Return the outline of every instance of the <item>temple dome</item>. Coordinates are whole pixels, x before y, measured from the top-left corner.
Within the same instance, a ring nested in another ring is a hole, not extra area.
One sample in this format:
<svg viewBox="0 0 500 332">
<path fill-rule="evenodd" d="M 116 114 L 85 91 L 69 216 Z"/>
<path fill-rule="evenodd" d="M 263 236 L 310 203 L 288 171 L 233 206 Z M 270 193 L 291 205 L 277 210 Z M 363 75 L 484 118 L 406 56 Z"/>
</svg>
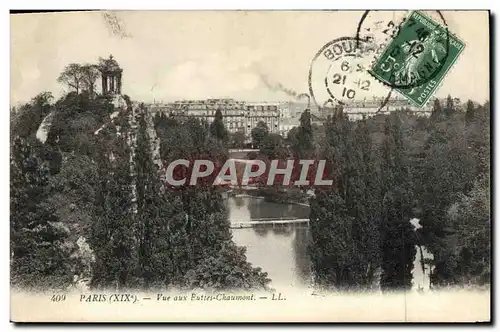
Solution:
<svg viewBox="0 0 500 332">
<path fill-rule="evenodd" d="M 99 69 L 103 72 L 118 72 L 122 71 L 117 62 L 113 57 L 111 54 L 108 59 L 100 58 L 99 61 Z"/>
<path fill-rule="evenodd" d="M 108 59 L 99 58 L 99 63 L 98 67 L 101 73 L 102 91 L 102 95 L 120 95 L 122 86 L 122 74 L 123 70 L 119 66 L 116 60 L 115 60 L 111 54 Z"/>
</svg>

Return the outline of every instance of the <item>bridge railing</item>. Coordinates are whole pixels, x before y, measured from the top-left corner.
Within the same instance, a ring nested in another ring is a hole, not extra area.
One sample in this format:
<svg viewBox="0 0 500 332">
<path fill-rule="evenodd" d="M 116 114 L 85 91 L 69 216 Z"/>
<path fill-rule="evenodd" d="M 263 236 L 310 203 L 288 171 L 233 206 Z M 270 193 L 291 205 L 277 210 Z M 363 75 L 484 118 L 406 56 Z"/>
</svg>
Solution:
<svg viewBox="0 0 500 332">
<path fill-rule="evenodd" d="M 309 220 L 308 218 L 300 219 L 296 218 L 298 219 L 279 219 L 255 220 L 236 222 L 231 222 L 230 227 L 231 228 L 251 228 L 258 225 L 272 225 L 295 224 L 302 224 L 306 223 L 309 224 Z"/>
</svg>

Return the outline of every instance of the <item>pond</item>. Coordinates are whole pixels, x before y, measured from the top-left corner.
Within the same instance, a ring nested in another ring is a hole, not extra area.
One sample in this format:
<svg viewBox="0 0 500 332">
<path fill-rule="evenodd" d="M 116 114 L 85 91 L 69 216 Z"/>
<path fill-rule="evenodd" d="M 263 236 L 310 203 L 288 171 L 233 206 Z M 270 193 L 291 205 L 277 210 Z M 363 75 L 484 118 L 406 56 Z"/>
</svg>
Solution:
<svg viewBox="0 0 500 332">
<path fill-rule="evenodd" d="M 306 250 L 310 240 L 310 232 L 307 226 L 299 224 L 289 224 L 281 225 L 263 224 L 250 228 L 232 229 L 233 238 L 237 245 L 247 247 L 247 260 L 255 266 L 259 266 L 267 273 L 272 281 L 271 285 L 275 287 L 280 286 L 289 286 L 294 287 L 307 286 L 311 284 L 311 263 Z M 266 202 L 263 198 L 245 196 L 227 198 L 230 222 L 243 222 L 261 219 L 274 218 L 299 219 L 309 217 L 309 207 L 303 205 Z"/>
<path fill-rule="evenodd" d="M 303 224 L 293 224 L 278 225 L 266 224 L 254 226 L 253 228 L 232 228 L 234 242 L 239 245 L 247 247 L 247 258 L 250 263 L 263 269 L 272 281 L 271 286 L 309 287 L 312 283 L 311 262 L 307 252 L 307 248 L 311 237 L 309 227 Z M 309 218 L 309 207 L 304 205 L 275 203 L 266 201 L 262 198 L 246 196 L 237 196 L 227 198 L 229 218 L 232 223 L 245 222 L 271 218 L 282 219 L 296 219 Z M 432 260 L 433 256 L 423 247 L 417 246 L 417 254 L 414 262 L 412 286 L 412 291 L 429 290 L 431 266 L 421 263 L 426 260 Z M 419 219 L 412 219 L 411 222 L 415 229 L 420 228 Z"/>
</svg>

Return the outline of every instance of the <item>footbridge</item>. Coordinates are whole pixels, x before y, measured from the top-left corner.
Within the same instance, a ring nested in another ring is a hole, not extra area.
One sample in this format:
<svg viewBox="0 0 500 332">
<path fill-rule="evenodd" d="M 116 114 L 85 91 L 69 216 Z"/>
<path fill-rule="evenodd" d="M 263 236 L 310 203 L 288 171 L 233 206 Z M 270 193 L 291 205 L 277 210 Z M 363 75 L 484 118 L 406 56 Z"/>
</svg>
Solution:
<svg viewBox="0 0 500 332">
<path fill-rule="evenodd" d="M 243 228 L 252 228 L 261 225 L 271 225 L 276 226 L 292 224 L 305 225 L 309 225 L 309 219 L 307 218 L 281 219 L 283 218 L 264 218 L 260 219 L 256 219 L 245 221 L 231 222 L 230 227 L 234 229 Z"/>
</svg>

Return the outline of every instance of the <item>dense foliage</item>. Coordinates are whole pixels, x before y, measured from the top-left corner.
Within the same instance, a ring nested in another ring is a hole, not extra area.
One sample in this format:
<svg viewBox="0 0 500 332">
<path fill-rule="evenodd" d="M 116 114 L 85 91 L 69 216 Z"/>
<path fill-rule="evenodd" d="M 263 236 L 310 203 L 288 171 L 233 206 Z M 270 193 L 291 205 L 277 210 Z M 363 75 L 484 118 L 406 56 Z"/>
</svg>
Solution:
<svg viewBox="0 0 500 332">
<path fill-rule="evenodd" d="M 450 96 L 443 107 L 437 99 L 430 117 L 420 117 L 404 110 L 363 120 L 351 121 L 341 114 L 329 118 L 324 125 L 324 131 L 314 133 L 314 147 L 319 156 L 330 161 L 329 178 L 335 179 L 332 188 L 316 190 L 316 195 L 311 200 L 311 222 L 312 242 L 309 249 L 317 282 L 325 286 L 340 289 L 368 289 L 379 281 L 382 290 L 394 290 L 411 287 L 413 263 L 416 254 L 415 245 L 425 245 L 433 255 L 431 281 L 434 287 L 449 285 L 484 284 L 490 281 L 491 230 L 489 186 L 490 140 L 489 103 L 478 105 L 469 100 L 463 108 L 454 104 Z M 416 232 L 410 222 L 410 218 L 418 218 L 423 227 Z M 297 145 L 297 135 L 305 129 L 299 129 L 289 138 Z"/>
<path fill-rule="evenodd" d="M 11 115 L 11 264 L 13 285 L 38 289 L 63 289 L 82 279 L 89 281 L 90 287 L 102 289 L 149 289 L 175 287 L 198 287 L 210 289 L 267 289 L 268 275 L 247 262 L 244 249 L 236 246 L 232 239 L 225 202 L 216 187 L 206 185 L 171 188 L 162 182 L 158 166 L 158 158 L 164 163 L 181 158 L 192 160 L 203 157 L 222 162 L 227 158 L 228 135 L 219 110 L 212 127 L 191 118 L 177 121 L 163 115 L 153 118 L 142 105 L 135 105 L 125 96 L 108 97 L 95 94 L 82 67 L 73 66 L 65 69 L 60 79 L 74 90 L 53 103 L 50 93 L 42 93 Z M 155 155 L 153 139 L 159 137 L 160 156 Z"/>
<path fill-rule="evenodd" d="M 22 288 L 63 289 L 82 278 L 89 279 L 91 287 L 112 289 L 135 288 L 146 289 L 176 287 L 216 289 L 265 289 L 269 282 L 267 274 L 247 262 L 244 248 L 237 247 L 232 239 L 226 206 L 218 187 L 202 181 L 196 185 L 168 186 L 162 180 L 162 167 L 177 159 L 210 159 L 220 166 L 228 157 L 228 146 L 242 147 L 246 139 L 242 133 L 228 134 L 220 109 L 211 125 L 194 118 L 174 118 L 162 113 L 153 118 L 144 106 L 134 104 L 125 96 L 102 96 L 95 93 L 96 66 L 72 64 L 66 67 L 59 80 L 72 90 L 55 102 L 50 92 L 43 92 L 11 114 L 11 283 Z M 315 282 L 328 288 L 362 290 L 380 287 L 388 291 L 411 287 L 413 263 L 417 245 L 423 245 L 433 254 L 431 282 L 433 286 L 490 284 L 491 265 L 490 164 L 490 106 L 469 101 L 462 107 L 449 98 L 442 104 L 436 99 L 431 117 L 418 116 L 404 110 L 360 120 L 351 120 L 339 110 L 320 125 L 312 124 L 310 110 L 303 111 L 298 128 L 290 131 L 286 139 L 270 132 L 262 121 L 251 132 L 252 145 L 261 149 L 251 159 L 317 158 L 327 160 L 325 177 L 334 181 L 332 186 L 315 188 L 310 204 L 310 228 L 312 239 L 309 248 Z M 266 189 L 276 202 L 282 198 L 302 200 L 306 192 L 276 186 Z M 409 221 L 417 217 L 423 227 L 416 232 Z M 181 176 L 189 176 L 189 170 L 181 167 Z"/>
</svg>

